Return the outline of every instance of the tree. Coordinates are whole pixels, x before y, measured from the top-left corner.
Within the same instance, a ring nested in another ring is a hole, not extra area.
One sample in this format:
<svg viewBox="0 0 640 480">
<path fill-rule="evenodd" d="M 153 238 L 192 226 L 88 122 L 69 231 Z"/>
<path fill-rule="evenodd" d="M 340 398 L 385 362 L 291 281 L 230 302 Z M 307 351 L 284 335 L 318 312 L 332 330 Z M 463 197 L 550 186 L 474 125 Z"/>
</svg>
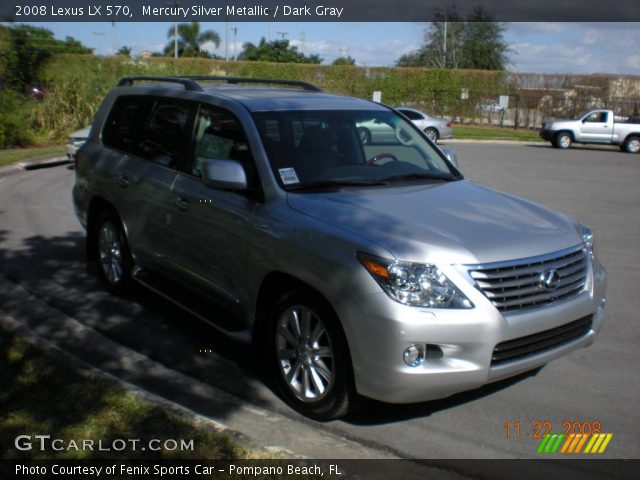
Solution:
<svg viewBox="0 0 640 480">
<path fill-rule="evenodd" d="M 440 12 L 436 14 L 437 21 L 431 23 L 425 33 L 425 43 L 416 50 L 400 57 L 396 62 L 397 66 L 411 67 L 422 66 L 440 68 L 459 68 L 493 70 L 504 70 L 508 62 L 507 53 L 509 49 L 502 36 L 507 26 L 503 23 L 493 21 L 493 17 L 486 12 L 482 6 L 476 6 L 465 22 L 453 7 L 444 13 Z"/>
<path fill-rule="evenodd" d="M 289 45 L 289 39 L 283 39 L 267 42 L 263 36 L 258 45 L 248 42 L 243 45 L 243 50 L 238 56 L 239 60 L 274 62 L 287 63 L 305 63 L 318 64 L 322 62 L 322 58 L 315 54 L 307 56 L 298 51 L 297 47 Z"/>
<path fill-rule="evenodd" d="M 342 56 L 335 59 L 332 63 L 332 65 L 355 65 L 356 62 L 354 58 L 353 58 L 349 55 L 345 56 Z"/>
<path fill-rule="evenodd" d="M 503 34 L 506 28 L 504 23 L 490 21 L 493 19 L 484 10 L 481 5 L 474 8 L 474 9 L 462 33 L 461 43 L 462 57 L 464 62 L 460 68 L 491 70 L 504 70 L 508 62 L 507 54 L 509 49 L 503 38 Z"/>
<path fill-rule="evenodd" d="M 212 30 L 200 31 L 200 26 L 199 22 L 192 22 L 190 23 L 182 23 L 177 26 L 178 40 L 178 56 L 183 57 L 211 57 L 208 53 L 202 49 L 203 43 L 212 42 L 217 49 L 220 43 L 220 37 L 217 32 Z M 164 47 L 164 55 L 173 57 L 175 44 L 175 32 L 173 26 L 168 32 L 169 43 Z"/>
<path fill-rule="evenodd" d="M 123 46 L 119 48 L 119 49 L 116 53 L 116 55 L 120 55 L 128 57 L 131 57 L 132 47 L 127 46 Z"/>
</svg>

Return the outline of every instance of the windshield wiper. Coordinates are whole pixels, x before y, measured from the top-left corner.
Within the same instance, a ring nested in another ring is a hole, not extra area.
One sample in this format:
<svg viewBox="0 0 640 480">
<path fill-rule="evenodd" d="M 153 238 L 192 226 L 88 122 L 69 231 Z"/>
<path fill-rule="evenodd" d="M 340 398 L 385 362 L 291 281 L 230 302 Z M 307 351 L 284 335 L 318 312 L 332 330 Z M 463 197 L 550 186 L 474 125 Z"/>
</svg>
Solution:
<svg viewBox="0 0 640 480">
<path fill-rule="evenodd" d="M 321 181 L 317 181 L 299 184 L 290 185 L 286 185 L 285 188 L 288 191 L 294 191 L 341 187 L 346 186 L 369 186 L 386 185 L 388 182 L 381 180 L 323 180 Z"/>
<path fill-rule="evenodd" d="M 456 178 L 449 174 L 425 173 L 411 173 L 409 174 L 395 175 L 382 178 L 381 181 L 386 182 L 399 182 L 409 180 L 416 180 L 423 179 L 445 181 L 452 181 Z"/>
</svg>

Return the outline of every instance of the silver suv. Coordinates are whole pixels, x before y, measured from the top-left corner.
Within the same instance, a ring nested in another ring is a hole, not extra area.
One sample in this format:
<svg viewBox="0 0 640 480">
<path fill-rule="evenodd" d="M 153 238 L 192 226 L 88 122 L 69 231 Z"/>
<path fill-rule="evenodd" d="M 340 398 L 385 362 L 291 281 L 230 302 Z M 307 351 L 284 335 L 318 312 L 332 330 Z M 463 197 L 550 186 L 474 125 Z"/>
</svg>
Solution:
<svg viewBox="0 0 640 480">
<path fill-rule="evenodd" d="M 469 182 L 436 146 L 404 116 L 381 104 L 324 93 L 309 83 L 233 78 L 124 78 L 106 97 L 96 117 L 88 140 L 78 153 L 73 197 L 78 218 L 87 231 L 88 255 L 99 263 L 99 275 L 110 292 L 125 293 L 135 281 L 163 295 L 237 340 L 256 343 L 264 352 L 282 395 L 297 410 L 316 419 L 330 419 L 346 414 L 361 396 L 398 404 L 441 398 L 536 368 L 592 342 L 604 321 L 606 272 L 597 259 L 592 232 L 578 221 L 523 199 Z M 372 122 L 387 126 L 395 134 L 385 142 L 363 142 L 358 128 Z M 230 316 L 211 316 L 211 302 L 227 306 Z"/>
</svg>

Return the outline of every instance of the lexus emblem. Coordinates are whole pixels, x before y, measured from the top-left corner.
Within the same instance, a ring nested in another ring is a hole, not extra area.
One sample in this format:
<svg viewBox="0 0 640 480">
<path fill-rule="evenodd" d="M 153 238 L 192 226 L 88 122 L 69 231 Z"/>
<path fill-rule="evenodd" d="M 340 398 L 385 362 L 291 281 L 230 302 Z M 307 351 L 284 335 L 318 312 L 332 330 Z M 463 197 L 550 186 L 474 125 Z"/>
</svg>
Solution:
<svg viewBox="0 0 640 480">
<path fill-rule="evenodd" d="M 549 269 L 541 273 L 539 277 L 539 284 L 540 288 L 547 291 L 551 291 L 556 289 L 559 285 L 561 280 L 558 272 L 554 269 Z"/>
</svg>

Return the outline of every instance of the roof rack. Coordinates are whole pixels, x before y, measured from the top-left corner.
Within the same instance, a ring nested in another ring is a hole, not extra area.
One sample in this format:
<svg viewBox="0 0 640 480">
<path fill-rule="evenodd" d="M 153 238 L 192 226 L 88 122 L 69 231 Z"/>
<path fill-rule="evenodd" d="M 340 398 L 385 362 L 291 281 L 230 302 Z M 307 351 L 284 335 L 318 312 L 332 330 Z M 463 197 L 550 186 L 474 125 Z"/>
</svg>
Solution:
<svg viewBox="0 0 640 480">
<path fill-rule="evenodd" d="M 307 82 L 290 80 L 255 78 L 236 77 L 216 76 L 182 76 L 175 78 L 198 81 L 199 80 L 222 81 L 231 84 L 248 83 L 261 84 L 284 85 L 299 87 L 305 90 L 309 91 L 322 92 L 323 90 L 317 86 Z"/>
<path fill-rule="evenodd" d="M 183 85 L 187 91 L 203 91 L 202 87 L 192 79 L 185 77 L 165 77 L 143 76 L 134 76 L 132 77 L 124 77 L 119 81 L 118 86 L 131 86 L 136 81 L 150 81 L 174 83 L 178 83 Z"/>
</svg>

